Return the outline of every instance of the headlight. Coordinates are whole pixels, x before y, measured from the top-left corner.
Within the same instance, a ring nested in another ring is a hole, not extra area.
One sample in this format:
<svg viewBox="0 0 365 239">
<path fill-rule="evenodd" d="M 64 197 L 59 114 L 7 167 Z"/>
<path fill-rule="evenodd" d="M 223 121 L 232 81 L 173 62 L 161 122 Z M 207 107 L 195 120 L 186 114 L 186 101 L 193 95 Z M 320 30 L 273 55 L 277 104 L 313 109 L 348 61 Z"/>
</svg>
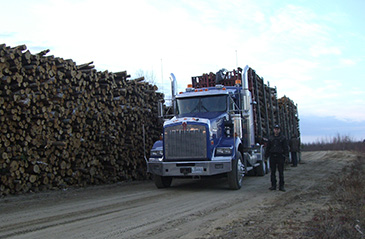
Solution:
<svg viewBox="0 0 365 239">
<path fill-rule="evenodd" d="M 221 148 L 217 148 L 216 151 L 216 155 L 221 155 L 219 156 L 226 155 L 232 155 L 232 148 L 226 147 L 219 147 Z"/>
<path fill-rule="evenodd" d="M 163 158 L 162 157 L 160 158 L 151 158 L 153 157 L 149 158 L 149 162 L 162 162 Z"/>
<path fill-rule="evenodd" d="M 162 157 L 163 155 L 163 151 L 161 150 L 151 150 L 150 155 L 152 157 Z"/>
</svg>

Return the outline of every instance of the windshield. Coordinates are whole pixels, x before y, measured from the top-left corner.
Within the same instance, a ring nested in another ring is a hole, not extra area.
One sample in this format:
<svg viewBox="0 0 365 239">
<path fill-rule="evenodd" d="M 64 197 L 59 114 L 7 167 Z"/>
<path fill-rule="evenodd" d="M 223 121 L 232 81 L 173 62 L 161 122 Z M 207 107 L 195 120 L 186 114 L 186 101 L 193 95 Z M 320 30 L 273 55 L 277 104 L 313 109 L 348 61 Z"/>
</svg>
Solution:
<svg viewBox="0 0 365 239">
<path fill-rule="evenodd" d="M 193 98 L 182 98 L 177 100 L 177 104 L 178 114 L 185 114 L 199 112 L 224 112 L 227 110 L 227 106 L 226 95 L 216 95 L 214 96 L 197 97 Z"/>
</svg>

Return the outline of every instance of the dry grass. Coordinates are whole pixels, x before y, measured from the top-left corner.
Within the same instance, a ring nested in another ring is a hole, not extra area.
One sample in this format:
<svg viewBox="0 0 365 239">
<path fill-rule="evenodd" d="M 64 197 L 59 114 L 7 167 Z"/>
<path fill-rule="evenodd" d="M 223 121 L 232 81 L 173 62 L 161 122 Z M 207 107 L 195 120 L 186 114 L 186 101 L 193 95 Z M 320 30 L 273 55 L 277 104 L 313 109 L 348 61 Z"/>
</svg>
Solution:
<svg viewBox="0 0 365 239">
<path fill-rule="evenodd" d="M 332 179 L 333 183 L 328 189 L 332 199 L 328 210 L 324 211 L 319 211 L 307 225 L 308 230 L 303 235 L 304 238 L 332 238 L 361 239 L 365 238 L 365 156 L 358 156 L 358 157 L 351 166 L 344 168 L 341 174 Z"/>
<path fill-rule="evenodd" d="M 352 165 L 343 169 L 342 173 L 331 179 L 334 183 L 328 188 L 332 199 L 330 206 L 327 211 L 318 211 L 311 222 L 308 222 L 308 229 L 302 237 L 308 238 L 341 238 L 352 239 L 354 238 L 365 239 L 365 155 L 363 154 L 354 161 Z M 330 140 L 322 140 L 317 142 L 302 145 L 303 150 L 313 151 L 320 150 L 353 150 L 361 153 L 365 153 L 365 140 L 361 142 L 355 142 L 350 137 L 338 135 Z"/>
<path fill-rule="evenodd" d="M 365 140 L 363 141 L 356 141 L 351 138 L 351 137 L 347 136 L 343 136 L 337 135 L 338 136 L 331 138 L 333 139 L 322 139 L 312 143 L 308 143 L 302 144 L 302 150 L 305 151 L 313 151 L 332 150 L 351 150 L 360 152 L 365 153 Z"/>
</svg>

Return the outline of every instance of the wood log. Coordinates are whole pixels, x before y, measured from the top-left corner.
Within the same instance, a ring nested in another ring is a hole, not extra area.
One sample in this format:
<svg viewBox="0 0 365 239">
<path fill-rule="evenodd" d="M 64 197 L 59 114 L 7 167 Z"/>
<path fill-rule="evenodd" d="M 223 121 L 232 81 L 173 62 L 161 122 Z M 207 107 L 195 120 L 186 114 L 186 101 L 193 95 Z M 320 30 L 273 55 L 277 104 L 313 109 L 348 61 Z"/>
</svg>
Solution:
<svg viewBox="0 0 365 239">
<path fill-rule="evenodd" d="M 93 184 L 133 179 L 143 179 L 147 175 L 136 170 L 145 167 L 143 158 L 142 125 L 150 132 L 146 138 L 146 149 L 150 148 L 161 132 L 162 126 L 157 117 L 157 102 L 163 101 L 163 94 L 158 92 L 156 86 L 143 81 L 143 79 L 128 80 L 129 76 L 126 71 L 112 73 L 107 71 L 99 72 L 94 69 L 93 62 L 77 65 L 74 61 L 46 55 L 49 49 L 33 55 L 23 45 L 13 48 L 1 44 L 0 49 L 0 111 L 1 133 L 0 150 L 0 168 L 1 174 L 0 195 L 45 190 L 56 187 L 62 188 L 72 185 L 84 186 L 88 184 Z"/>
</svg>

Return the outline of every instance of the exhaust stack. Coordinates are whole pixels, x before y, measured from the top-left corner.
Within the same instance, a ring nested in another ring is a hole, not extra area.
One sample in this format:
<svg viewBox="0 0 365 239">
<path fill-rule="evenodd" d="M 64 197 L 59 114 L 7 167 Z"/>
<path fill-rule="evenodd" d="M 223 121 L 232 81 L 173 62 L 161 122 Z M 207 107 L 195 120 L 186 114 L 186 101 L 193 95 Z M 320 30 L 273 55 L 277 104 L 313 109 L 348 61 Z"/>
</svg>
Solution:
<svg viewBox="0 0 365 239">
<path fill-rule="evenodd" d="M 176 79 L 173 73 L 170 74 L 171 88 L 172 100 L 174 101 L 176 97 Z"/>
<path fill-rule="evenodd" d="M 177 89 L 176 82 L 176 78 L 173 73 L 171 73 L 169 79 L 170 77 L 171 85 L 171 92 L 172 96 L 171 97 L 172 101 L 171 103 L 173 108 L 173 112 L 175 116 L 177 110 L 176 109 L 176 96 L 177 92 L 176 94 Z"/>
</svg>

